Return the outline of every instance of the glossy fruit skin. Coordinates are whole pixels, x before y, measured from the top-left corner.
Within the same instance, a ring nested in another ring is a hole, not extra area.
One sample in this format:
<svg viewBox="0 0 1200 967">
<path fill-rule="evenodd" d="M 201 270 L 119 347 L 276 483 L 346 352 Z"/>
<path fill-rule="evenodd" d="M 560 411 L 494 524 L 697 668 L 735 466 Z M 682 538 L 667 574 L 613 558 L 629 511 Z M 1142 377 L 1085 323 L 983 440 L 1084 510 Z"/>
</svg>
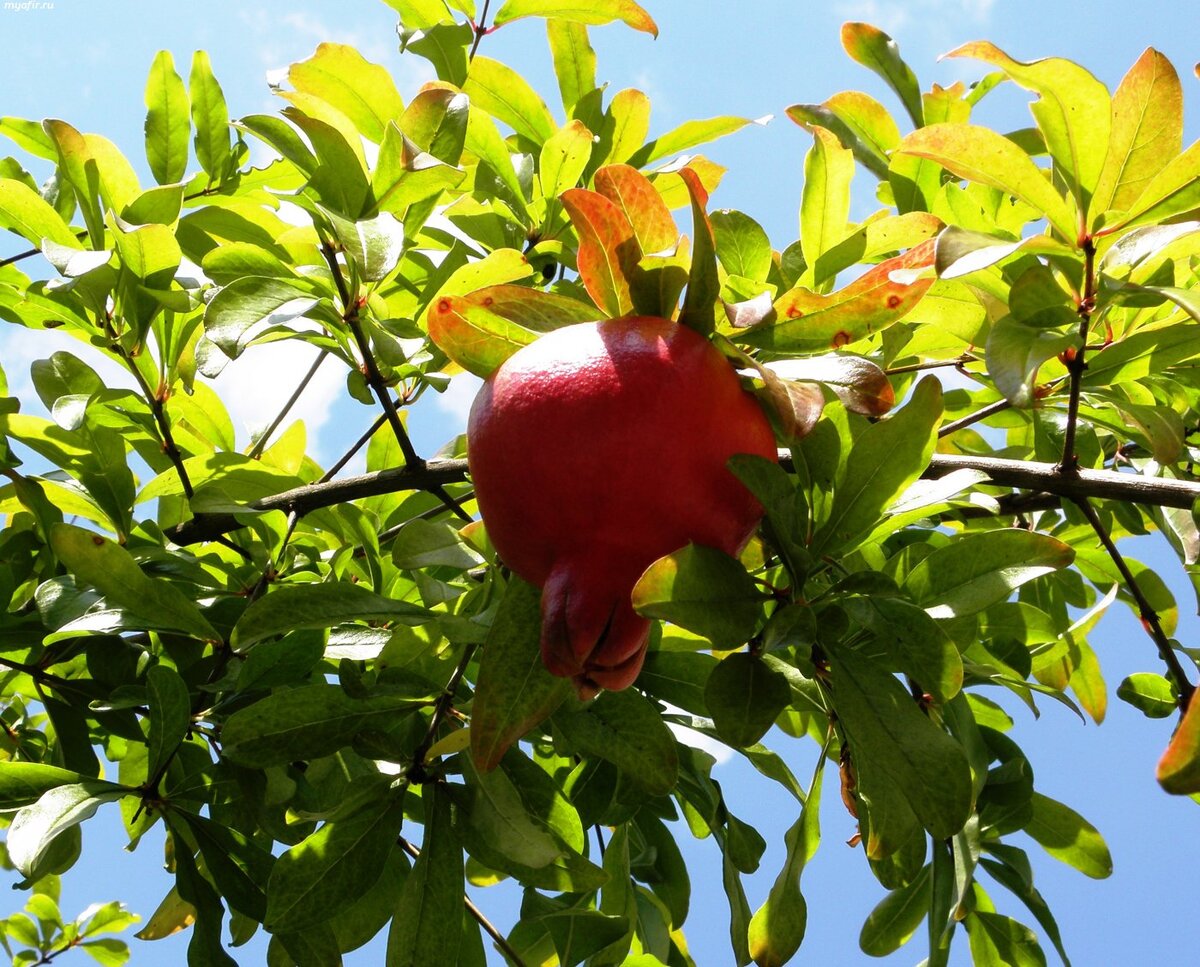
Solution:
<svg viewBox="0 0 1200 967">
<path fill-rule="evenodd" d="M 736 555 L 761 519 L 762 508 L 725 465 L 733 454 L 748 453 L 776 459 L 774 434 L 759 404 L 743 390 L 731 365 L 705 338 L 686 326 L 656 317 L 632 316 L 556 329 L 515 353 L 487 379 L 474 402 L 468 424 L 468 459 L 475 492 L 490 538 L 503 562 L 521 577 L 543 589 L 541 651 L 545 665 L 553 674 L 573 678 L 581 698 L 631 685 L 642 665 L 651 623 L 633 611 L 629 594 L 649 564 L 693 541 Z"/>
</svg>

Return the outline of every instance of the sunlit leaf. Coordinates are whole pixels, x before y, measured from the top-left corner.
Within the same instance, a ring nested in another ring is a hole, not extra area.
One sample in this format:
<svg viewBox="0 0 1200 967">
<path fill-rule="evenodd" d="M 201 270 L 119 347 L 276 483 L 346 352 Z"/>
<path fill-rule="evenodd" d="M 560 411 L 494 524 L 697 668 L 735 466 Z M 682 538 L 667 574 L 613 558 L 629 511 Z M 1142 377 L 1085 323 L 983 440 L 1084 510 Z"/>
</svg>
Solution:
<svg viewBox="0 0 1200 967">
<path fill-rule="evenodd" d="M 1178 795 L 1189 795 L 1200 792 L 1200 702 L 1193 693 L 1189 706 L 1169 745 L 1158 763 L 1156 775 L 1159 783 L 1167 792 Z"/>
<path fill-rule="evenodd" d="M 593 0 L 583 3 L 578 0 L 507 0 L 495 15 L 495 22 L 497 26 L 522 17 L 535 16 L 563 19 L 589 25 L 602 25 L 618 20 L 637 30 L 658 36 L 657 26 L 644 9 L 632 0 Z"/>
</svg>

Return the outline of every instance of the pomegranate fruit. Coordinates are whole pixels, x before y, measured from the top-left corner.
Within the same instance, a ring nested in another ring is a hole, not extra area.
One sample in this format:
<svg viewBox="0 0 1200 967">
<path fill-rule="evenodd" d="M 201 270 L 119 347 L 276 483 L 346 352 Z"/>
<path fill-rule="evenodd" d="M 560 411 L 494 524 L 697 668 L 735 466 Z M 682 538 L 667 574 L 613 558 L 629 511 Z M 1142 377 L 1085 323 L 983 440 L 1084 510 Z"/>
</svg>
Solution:
<svg viewBox="0 0 1200 967">
<path fill-rule="evenodd" d="M 581 698 L 630 685 L 641 668 L 651 624 L 631 607 L 631 589 L 651 562 L 694 541 L 735 555 L 750 537 L 762 515 L 761 506 L 725 466 L 732 454 L 747 453 L 776 458 L 773 432 L 759 404 L 743 390 L 731 365 L 705 338 L 686 326 L 662 318 L 631 316 L 594 323 L 575 324 L 550 332 L 512 355 L 486 380 L 472 406 L 468 426 L 468 460 L 476 494 L 490 538 L 503 562 L 522 578 L 542 588 L 541 654 L 546 667 L 556 675 L 573 678 Z"/>
</svg>

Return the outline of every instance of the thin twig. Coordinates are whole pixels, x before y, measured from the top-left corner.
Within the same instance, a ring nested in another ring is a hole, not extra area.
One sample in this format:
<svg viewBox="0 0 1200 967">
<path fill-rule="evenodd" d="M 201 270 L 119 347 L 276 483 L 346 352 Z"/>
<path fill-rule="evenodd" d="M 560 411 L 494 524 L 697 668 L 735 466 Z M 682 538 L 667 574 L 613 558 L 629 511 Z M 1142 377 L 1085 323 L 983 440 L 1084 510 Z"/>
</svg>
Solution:
<svg viewBox="0 0 1200 967">
<path fill-rule="evenodd" d="M 350 330 L 359 348 L 365 377 L 377 400 L 382 407 L 403 454 L 407 465 L 416 466 L 422 463 L 400 419 L 397 409 L 393 406 L 390 393 L 377 366 L 359 318 L 359 306 L 357 298 L 350 292 L 332 246 L 327 242 L 322 242 L 321 250 L 333 276 L 343 308 L 342 317 Z"/>
<path fill-rule="evenodd" d="M 937 434 L 939 438 L 943 438 L 959 430 L 986 419 L 995 414 L 1003 411 L 1013 406 L 1008 399 L 1001 399 L 958 420 L 940 427 Z"/>
<path fill-rule="evenodd" d="M 967 363 L 975 361 L 975 357 L 968 354 L 964 354 L 954 359 L 909 364 L 885 369 L 884 373 L 889 376 L 949 367 L 960 368 Z"/>
<path fill-rule="evenodd" d="M 1095 303 L 1095 276 L 1094 265 L 1096 249 L 1094 239 L 1086 237 L 1081 241 L 1084 254 L 1083 281 L 1083 293 L 1077 308 L 1079 319 L 1079 346 L 1065 361 L 1069 376 L 1068 405 L 1062 457 L 1058 467 L 1061 474 L 1072 474 L 1078 470 L 1078 461 L 1075 451 L 1076 430 L 1083 375 L 1086 368 L 1086 352 L 1091 316 Z"/>
<path fill-rule="evenodd" d="M 479 925 L 492 939 L 498 948 L 514 967 L 527 967 L 526 963 L 508 941 L 465 893 L 463 897 L 465 907 Z M 409 856 L 415 860 L 419 858 L 421 854 L 420 850 L 402 837 L 398 837 L 398 844 Z"/>
<path fill-rule="evenodd" d="M 1074 501 L 1083 513 L 1120 573 L 1127 588 L 1137 604 L 1142 625 L 1154 642 L 1159 653 L 1175 683 L 1178 693 L 1177 704 L 1181 711 L 1186 710 L 1195 688 L 1189 681 L 1169 639 L 1163 630 L 1159 617 L 1142 591 L 1137 581 L 1090 501 L 1081 498 Z"/>
<path fill-rule="evenodd" d="M 408 774 L 411 781 L 418 783 L 426 782 L 429 777 L 425 768 L 425 757 L 434 743 L 443 720 L 453 706 L 454 696 L 468 665 L 472 658 L 476 649 L 476 643 L 468 643 L 446 686 L 436 700 L 430 722 L 425 735 L 413 755 Z"/>
<path fill-rule="evenodd" d="M 482 37 L 490 31 L 485 26 L 489 10 L 490 0 L 484 0 L 482 9 L 478 23 L 473 25 L 474 35 L 474 39 L 468 55 L 468 61 L 471 62 L 476 54 Z"/>
<path fill-rule="evenodd" d="M 321 349 L 310 368 L 298 385 L 295 390 L 271 423 L 256 440 L 248 455 L 252 459 L 256 459 L 260 456 L 270 439 L 299 399 L 328 355 L 328 349 Z"/>
</svg>

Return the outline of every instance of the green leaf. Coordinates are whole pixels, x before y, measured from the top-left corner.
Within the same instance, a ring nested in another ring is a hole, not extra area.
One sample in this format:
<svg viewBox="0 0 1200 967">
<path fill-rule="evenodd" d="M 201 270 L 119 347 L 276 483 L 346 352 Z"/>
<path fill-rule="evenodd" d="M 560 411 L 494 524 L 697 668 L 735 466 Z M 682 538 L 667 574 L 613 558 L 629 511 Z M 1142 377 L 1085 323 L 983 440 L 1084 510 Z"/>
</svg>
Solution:
<svg viewBox="0 0 1200 967">
<path fill-rule="evenodd" d="M 396 268 L 403 253 L 405 239 L 404 226 L 388 211 L 381 212 L 373 218 L 351 221 L 327 210 L 326 214 L 348 259 L 357 269 L 362 279 L 368 282 L 380 282 Z"/>
<path fill-rule="evenodd" d="M 1078 233 L 1076 218 L 1070 207 L 1032 160 L 1013 142 L 988 128 L 962 123 L 938 123 L 919 129 L 906 136 L 896 150 L 900 153 L 912 155 L 933 161 L 965 180 L 989 186 L 1014 196 L 1045 215 L 1064 240 L 1073 243 Z"/>
<path fill-rule="evenodd" d="M 463 92 L 469 96 L 472 105 L 483 110 L 538 146 L 543 145 L 558 129 L 545 103 L 524 78 L 514 70 L 503 63 L 484 56 L 476 56 L 471 62 Z"/>
<path fill-rule="evenodd" d="M 646 32 L 657 38 L 658 34 L 657 26 L 646 11 L 632 0 L 589 0 L 585 3 L 578 0 L 507 0 L 495 16 L 494 23 L 498 26 L 523 17 L 534 16 L 561 19 L 588 25 L 603 25 L 619 20 L 636 30 Z"/>
<path fill-rule="evenodd" d="M 386 967 L 424 967 L 428 964 L 456 964 L 461 934 L 458 928 L 463 916 L 463 894 L 464 882 L 462 853 L 451 824 L 451 800 L 439 784 L 427 784 L 422 790 L 425 812 L 425 826 L 421 853 L 403 885 L 388 937 L 386 959 Z"/>
<path fill-rule="evenodd" d="M 403 101 L 388 71 L 380 65 L 370 63 L 352 46 L 326 42 L 320 44 L 310 58 L 290 65 L 288 79 L 296 90 L 312 95 L 333 106 L 350 120 L 359 133 L 376 143 L 380 143 L 389 122 L 398 119 L 404 110 Z"/>
<path fill-rule="evenodd" d="M 84 782 L 88 778 L 73 771 L 46 764 L 9 760 L 0 763 L 0 810 L 11 810 L 34 803 L 45 793 L 60 786 Z"/>
<path fill-rule="evenodd" d="M 461 158 L 466 139 L 469 114 L 469 101 L 465 94 L 451 90 L 429 89 L 421 91 L 411 102 L 398 122 L 400 131 L 431 156 L 449 165 L 457 165 Z M 374 181 L 379 184 L 378 173 Z"/>
<path fill-rule="evenodd" d="M 663 721 L 656 708 L 644 698 L 629 690 L 605 693 L 580 710 L 560 710 L 554 717 L 554 722 L 570 745 L 579 753 L 596 756 L 612 763 L 627 777 L 654 795 L 666 795 L 675 787 L 678 776 L 678 754 L 674 737 Z"/>
<path fill-rule="evenodd" d="M 720 288 L 713 231 L 706 211 L 708 196 L 699 176 L 692 168 L 684 167 L 678 172 L 688 190 L 693 218 L 693 250 L 684 302 L 678 321 L 707 336 L 714 328 L 714 311 Z"/>
<path fill-rule="evenodd" d="M 889 419 L 870 426 L 857 439 L 834 486 L 834 496 L 827 520 L 816 530 L 808 549 L 813 556 L 852 548 L 875 527 L 884 511 L 923 471 L 928 464 L 936 438 L 936 428 L 942 414 L 942 397 L 940 385 L 936 379 L 926 379 L 917 385 L 909 402 Z"/>
<path fill-rule="evenodd" d="M 189 80 L 191 118 L 195 129 L 194 146 L 197 160 L 212 182 L 220 182 L 234 161 L 230 138 L 228 110 L 223 92 L 212 72 L 208 53 L 198 49 L 193 55 Z"/>
<path fill-rule="evenodd" d="M 704 697 L 718 735 L 727 743 L 738 748 L 756 744 L 766 733 L 791 700 L 791 690 L 786 676 L 759 657 L 742 651 L 728 656 L 717 664 L 707 681 Z"/>
<path fill-rule="evenodd" d="M 100 249 L 104 247 L 104 222 L 99 201 L 100 181 L 99 169 L 84 136 L 67 122 L 55 119 L 46 119 L 41 125 L 56 146 L 61 179 L 65 179 L 73 191 L 84 219 L 93 248 Z"/>
<path fill-rule="evenodd" d="M 612 201 L 600 194 L 584 189 L 571 189 L 560 194 L 560 198 L 579 237 L 577 261 L 579 275 L 588 293 L 608 318 L 617 318 L 633 311 L 634 303 L 630 286 L 642 254 L 632 226 L 622 210 Z"/>
<path fill-rule="evenodd" d="M 853 152 L 856 159 L 882 181 L 888 180 L 888 157 L 902 137 L 894 119 L 874 97 L 858 91 L 846 91 L 835 94 L 819 105 L 799 104 L 788 107 L 786 111 L 788 117 L 801 126 L 819 125 L 833 132 L 842 144 Z"/>
<path fill-rule="evenodd" d="M 403 799 L 390 800 L 372 801 L 347 815 L 337 817 L 282 854 L 274 864 L 267 887 L 266 928 L 272 932 L 299 931 L 311 924 L 324 922 L 336 917 L 368 891 L 380 876 L 395 845 L 403 820 Z"/>
<path fill-rule="evenodd" d="M 402 713 L 432 703 L 432 696 L 394 692 L 353 699 L 337 685 L 321 683 L 276 692 L 231 715 L 222 728 L 223 753 L 241 764 L 259 768 L 301 760 L 316 759 L 333 753 L 349 744 L 357 733 L 369 728 L 384 728 Z"/>
<path fill-rule="evenodd" d="M 911 69 L 901 58 L 897 44 L 888 34 L 870 24 L 850 21 L 841 27 L 841 43 L 849 56 L 881 77 L 900 99 L 914 125 L 919 128 L 925 123 L 919 84 Z"/>
<path fill-rule="evenodd" d="M 1156 49 L 1147 48 L 1123 78 L 1113 97 L 1111 131 L 1107 151 L 1089 210 L 1089 219 L 1092 225 L 1109 209 L 1126 210 L 1137 198 L 1146 182 L 1159 172 L 1165 163 L 1180 154 L 1183 131 L 1183 95 L 1179 77 L 1168 59 Z"/>
<path fill-rule="evenodd" d="M 757 967 L 780 967 L 790 961 L 801 945 L 807 927 L 807 907 L 800 890 L 800 879 L 804 868 L 814 855 L 820 841 L 820 807 L 824 760 L 822 756 L 799 817 L 784 836 L 786 852 L 784 864 L 763 904 L 751 919 L 748 934 L 749 951 Z"/>
<path fill-rule="evenodd" d="M 145 91 L 145 102 L 148 110 L 145 121 L 145 142 L 147 159 L 152 173 L 159 184 L 175 183 L 183 180 L 187 167 L 191 129 L 189 117 L 189 99 L 183 80 L 176 71 L 170 51 L 162 50 L 156 55 L 151 67 Z"/>
<path fill-rule="evenodd" d="M 712 118 L 688 121 L 648 142 L 626 159 L 631 166 L 645 168 L 660 160 L 684 153 L 695 147 L 734 133 L 752 123 L 765 124 L 767 119 L 755 120 L 736 116 L 718 116 Z M 622 160 L 614 156 L 611 160 Z"/>
<path fill-rule="evenodd" d="M 7 178 L 0 178 L 0 227 L 16 232 L 36 247 L 42 248 L 43 238 L 75 250 L 80 247 L 77 239 L 58 212 L 35 191 L 22 182 Z"/>
<path fill-rule="evenodd" d="M 544 721 L 562 702 L 572 689 L 569 680 L 552 676 L 542 664 L 539 644 L 541 624 L 540 592 L 534 587 L 512 575 L 482 651 L 471 720 L 471 754 L 478 767 L 487 770 L 494 768 L 508 749 L 532 728 Z"/>
<path fill-rule="evenodd" d="M 176 867 L 176 882 L 179 897 L 193 908 L 195 923 L 188 949 L 188 963 L 216 967 L 237 967 L 237 963 L 225 951 L 222 940 L 222 923 L 224 912 L 219 895 L 210 882 L 197 871 L 195 860 L 186 840 L 173 828 L 172 837 Z M 172 820 L 173 812 L 167 811 L 166 818 L 169 825 Z"/>
<path fill-rule="evenodd" d="M 357 584 L 343 583 L 278 585 L 247 608 L 237 622 L 230 638 L 231 647 L 243 649 L 267 637 L 303 628 L 328 628 L 343 622 L 359 620 L 388 620 L 411 624 L 420 623 L 431 615 L 426 609 L 408 602 L 384 597 Z"/>
<path fill-rule="evenodd" d="M 388 6 L 397 11 L 401 19 L 401 25 L 407 30 L 424 30 L 444 24 L 453 23 L 453 15 L 447 6 L 445 0 L 385 0 Z"/>
<path fill-rule="evenodd" d="M 814 138 L 813 146 L 805 158 L 803 187 L 800 210 L 800 229 L 801 249 L 808 268 L 801 279 L 810 286 L 818 259 L 845 238 L 850 207 L 850 191 L 854 168 L 853 154 L 841 145 L 834 134 L 821 126 L 814 125 L 809 128 Z"/>
<path fill-rule="evenodd" d="M 742 212 L 726 209 L 711 213 L 710 218 L 718 258 L 727 273 L 758 281 L 766 281 L 773 264 L 771 244 L 765 230 L 754 220 Z"/>
<path fill-rule="evenodd" d="M 567 852 L 550 832 L 530 815 L 525 802 L 516 786 L 503 769 L 480 772 L 469 758 L 463 762 L 463 772 L 469 797 L 464 813 L 474 835 L 478 837 L 493 851 L 521 866 L 537 869 L 548 865 Z"/>
<path fill-rule="evenodd" d="M 155 664 L 148 669 L 146 675 L 147 703 L 149 707 L 148 726 L 148 738 L 147 775 L 153 777 L 158 776 L 171 760 L 180 744 L 186 739 L 191 722 L 191 700 L 188 688 L 181 676 L 172 668 L 164 664 Z"/>
<path fill-rule="evenodd" d="M 868 766 L 900 792 L 920 823 L 936 837 L 947 839 L 961 829 L 972 809 L 972 778 L 967 758 L 961 746 L 923 714 L 906 689 L 886 670 L 854 649 L 826 645 L 831 665 L 834 706 L 847 737 L 853 759 L 859 770 Z"/>
<path fill-rule="evenodd" d="M 701 652 L 652 650 L 647 653 L 637 680 L 637 686 L 652 696 L 695 715 L 705 717 L 709 715 L 705 695 L 705 687 L 709 676 L 719 662 L 711 655 Z M 698 641 L 702 646 L 706 642 Z"/>
<path fill-rule="evenodd" d="M 761 618 L 763 596 L 742 565 L 734 558 L 716 549 L 690 543 L 680 550 L 658 560 L 645 571 L 633 589 L 632 602 L 635 610 L 647 617 L 663 619 L 709 639 L 718 647 L 726 650 L 744 644 L 754 632 Z"/>
<path fill-rule="evenodd" d="M 23 807 L 15 814 L 7 831 L 6 840 L 9 860 L 20 871 L 28 876 L 34 871 L 57 837 L 90 818 L 102 804 L 117 800 L 130 793 L 125 787 L 99 780 L 87 780 L 83 782 L 59 785 L 49 789 L 34 803 Z"/>
<path fill-rule="evenodd" d="M 538 176 L 543 197 L 548 201 L 555 199 L 565 190 L 576 187 L 590 158 L 592 147 L 592 134 L 579 120 L 572 120 L 552 134 L 543 145 L 539 157 Z"/>
<path fill-rule="evenodd" d="M 950 618 L 973 614 L 1007 598 L 1014 589 L 1035 578 L 1070 565 L 1076 554 L 1071 547 L 1052 537 L 1020 529 L 1003 529 L 990 532 L 962 535 L 925 557 L 908 574 L 903 587 L 933 618 Z"/>
<path fill-rule="evenodd" d="M 275 861 L 271 853 L 247 838 L 245 834 L 234 828 L 183 810 L 174 810 L 171 821 L 181 820 L 187 824 L 213 880 L 232 909 L 261 922 L 266 912 L 267 904 L 263 889 Z"/>
<path fill-rule="evenodd" d="M 797 286 L 776 299 L 772 316 L 762 323 L 732 336 L 735 341 L 781 354 L 803 353 L 839 349 L 888 328 L 906 316 L 920 301 L 933 282 L 932 276 L 913 275 L 933 265 L 934 243 L 929 241 L 881 263 L 838 291 L 827 295 Z"/>
<path fill-rule="evenodd" d="M 913 679 L 940 704 L 948 702 L 959 692 L 963 679 L 962 659 L 954 642 L 923 609 L 903 599 L 878 596 L 847 595 L 839 599 L 838 604 L 850 617 L 855 625 L 869 629 L 880 643 L 885 645 L 897 668 Z"/>
<path fill-rule="evenodd" d="M 859 944 L 864 953 L 876 957 L 886 956 L 898 949 L 911 938 L 929 911 L 930 899 L 930 866 L 924 866 L 916 878 L 889 893 L 872 910 L 860 931 Z"/>
<path fill-rule="evenodd" d="M 568 117 L 572 117 L 576 107 L 583 98 L 596 88 L 596 54 L 589 42 L 586 25 L 572 20 L 550 16 L 547 20 L 547 33 L 564 110 Z"/>
<path fill-rule="evenodd" d="M 1158 764 L 1156 775 L 1158 782 L 1167 792 L 1177 795 L 1192 795 L 1200 792 L 1200 699 L 1195 698 L 1200 692 L 1194 692 L 1189 702 L 1189 706 L 1171 741 Z"/>
<path fill-rule="evenodd" d="M 127 551 L 114 542 L 96 533 L 66 523 L 53 525 L 50 541 L 55 553 L 72 572 L 81 586 L 91 586 L 100 591 L 109 603 L 129 611 L 149 628 L 178 630 L 205 641 L 219 641 L 222 637 L 203 616 L 189 597 L 174 584 L 162 578 L 152 578 L 146 575 Z"/>
<path fill-rule="evenodd" d="M 1169 680 L 1161 675 L 1150 673 L 1134 673 L 1122 680 L 1117 690 L 1118 697 L 1136 708 L 1149 718 L 1165 718 L 1171 716 L 1178 708 L 1176 691 Z"/>
<path fill-rule="evenodd" d="M 221 288 L 207 305 L 204 314 L 205 334 L 230 358 L 237 358 L 253 336 L 257 327 L 283 324 L 306 314 L 322 301 L 305 290 L 281 278 L 245 277 L 236 280 Z"/>
<path fill-rule="evenodd" d="M 991 912 L 975 911 L 968 914 L 964 921 L 968 934 L 973 963 L 985 967 L 1045 967 L 1046 959 L 1038 943 L 1036 935 L 1030 928 L 1010 918 Z"/>
<path fill-rule="evenodd" d="M 1057 923 L 1043 897 L 1033 884 L 1027 856 L 1017 848 L 994 844 L 988 848 L 998 858 L 994 861 L 985 857 L 980 859 L 980 864 L 991 876 L 1017 896 L 1033 914 L 1055 947 L 1065 967 L 1070 967 L 1070 962 L 1065 950 Z"/>
<path fill-rule="evenodd" d="M 1112 119 L 1112 107 L 1108 89 L 1087 70 L 1069 60 L 1061 58 L 1046 58 L 1030 63 L 1016 61 L 988 41 L 976 41 L 962 46 L 946 55 L 950 57 L 971 57 L 997 66 L 1017 84 L 1040 95 L 1030 107 L 1058 171 L 1064 176 L 1082 211 L 1086 211 L 1104 168 Z"/>
<path fill-rule="evenodd" d="M 1044 330 L 1024 324 L 1010 315 L 1001 319 L 993 325 L 987 339 L 986 354 L 989 375 L 994 379 L 997 388 L 1014 407 L 1029 408 L 1036 402 L 1037 378 L 1042 365 L 1078 343 L 1076 334 Z"/>
<path fill-rule="evenodd" d="M 1032 798 L 1033 818 L 1023 829 L 1052 856 L 1095 879 L 1106 879 L 1112 872 L 1112 858 L 1100 833 L 1080 815 L 1065 805 L 1034 791 Z"/>
</svg>

